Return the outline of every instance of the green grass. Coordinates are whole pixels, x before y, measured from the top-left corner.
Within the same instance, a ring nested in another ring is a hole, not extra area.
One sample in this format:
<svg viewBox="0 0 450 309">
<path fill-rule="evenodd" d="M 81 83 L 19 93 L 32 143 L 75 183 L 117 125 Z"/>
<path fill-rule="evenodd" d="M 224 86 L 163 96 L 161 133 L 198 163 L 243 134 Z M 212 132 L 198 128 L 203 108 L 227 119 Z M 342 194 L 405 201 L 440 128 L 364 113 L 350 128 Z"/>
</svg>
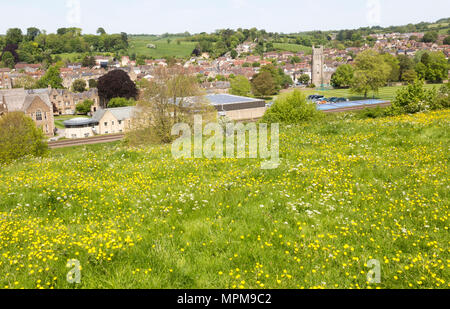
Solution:
<svg viewBox="0 0 450 309">
<path fill-rule="evenodd" d="M 168 44 L 167 39 L 157 39 L 153 36 L 134 36 L 130 38 L 130 47 L 128 51 L 129 54 L 144 55 L 150 57 L 156 58 L 171 57 L 177 57 L 182 58 L 189 57 L 194 49 L 197 43 L 193 42 L 189 42 L 183 41 L 179 44 L 177 44 L 177 38 L 170 38 L 172 43 Z M 156 47 L 156 49 L 147 48 L 147 44 L 154 44 Z"/>
<path fill-rule="evenodd" d="M 341 97 L 348 98 L 351 100 L 356 100 L 363 99 L 365 97 L 351 93 L 349 89 L 342 89 L 322 90 L 310 89 L 306 89 L 302 91 L 307 95 L 312 95 L 314 94 L 323 95 L 328 98 L 333 97 Z M 395 97 L 397 91 L 404 86 L 394 86 L 390 87 L 386 87 L 380 88 L 378 94 L 373 95 L 371 92 L 368 97 L 370 98 L 374 97 L 378 99 L 387 100 L 393 100 Z M 425 87 L 426 89 L 430 89 L 434 87 L 439 87 L 443 84 L 426 84 Z"/>
<path fill-rule="evenodd" d="M 310 47 L 305 46 L 296 44 L 282 43 L 274 43 L 274 47 L 279 50 L 288 51 L 296 53 L 302 51 L 308 54 L 312 53 L 312 48 Z"/>
<path fill-rule="evenodd" d="M 55 116 L 54 119 L 55 127 L 60 129 L 64 129 L 65 127 L 63 123 L 68 120 L 76 118 L 88 118 L 90 117 L 79 115 L 63 115 L 61 116 Z"/>
<path fill-rule="evenodd" d="M 53 150 L 45 159 L 26 158 L 0 168 L 0 288 L 7 288 L 276 288 L 449 288 L 449 184 L 450 110 L 408 116 L 363 120 L 349 114 L 330 115 L 322 122 L 280 128 L 280 148 L 281 164 L 277 170 L 261 170 L 260 159 L 174 160 L 169 146 L 132 149 L 118 143 Z M 381 261 L 381 283 L 369 286 L 366 281 L 367 263 L 371 258 Z M 66 283 L 67 263 L 72 258 L 81 262 L 81 282 L 78 286 Z"/>
</svg>

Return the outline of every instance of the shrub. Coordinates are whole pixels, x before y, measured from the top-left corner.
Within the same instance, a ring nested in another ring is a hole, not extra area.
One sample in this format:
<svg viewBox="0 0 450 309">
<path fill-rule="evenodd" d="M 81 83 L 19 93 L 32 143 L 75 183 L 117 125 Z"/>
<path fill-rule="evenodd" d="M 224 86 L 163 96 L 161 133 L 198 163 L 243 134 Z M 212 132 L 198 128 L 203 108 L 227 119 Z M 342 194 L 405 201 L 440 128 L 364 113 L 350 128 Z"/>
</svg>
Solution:
<svg viewBox="0 0 450 309">
<path fill-rule="evenodd" d="M 403 88 L 402 88 L 397 91 L 395 99 L 393 100 L 391 108 L 388 109 L 388 114 L 393 115 L 408 113 L 415 113 L 430 110 L 436 109 L 436 90 L 434 89 L 428 90 L 424 88 L 424 82 L 421 80 L 416 80 L 416 81 Z"/>
<path fill-rule="evenodd" d="M 288 123 L 290 124 L 297 123 L 317 118 L 322 114 L 317 110 L 317 107 L 315 103 L 309 102 L 304 94 L 297 90 L 294 90 L 293 92 L 286 94 L 280 96 L 275 102 L 271 108 L 267 110 L 262 120 L 263 122 L 272 123 Z"/>
<path fill-rule="evenodd" d="M 108 108 L 114 108 L 123 107 L 132 106 L 136 105 L 136 101 L 134 99 L 118 98 L 112 98 L 107 105 Z"/>
<path fill-rule="evenodd" d="M 450 108 L 450 83 L 447 83 L 440 87 L 440 88 L 437 93 L 433 107 L 435 109 L 439 109 Z"/>
<path fill-rule="evenodd" d="M 11 112 L 0 118 L 0 163 L 7 163 L 11 161 L 28 155 L 41 156 L 45 154 L 48 148 L 43 131 L 37 127 L 31 118 L 20 112 Z"/>
<path fill-rule="evenodd" d="M 94 101 L 90 100 L 84 100 L 84 101 L 76 105 L 76 110 L 77 114 L 86 115 L 91 111 L 91 107 L 94 105 Z"/>
</svg>

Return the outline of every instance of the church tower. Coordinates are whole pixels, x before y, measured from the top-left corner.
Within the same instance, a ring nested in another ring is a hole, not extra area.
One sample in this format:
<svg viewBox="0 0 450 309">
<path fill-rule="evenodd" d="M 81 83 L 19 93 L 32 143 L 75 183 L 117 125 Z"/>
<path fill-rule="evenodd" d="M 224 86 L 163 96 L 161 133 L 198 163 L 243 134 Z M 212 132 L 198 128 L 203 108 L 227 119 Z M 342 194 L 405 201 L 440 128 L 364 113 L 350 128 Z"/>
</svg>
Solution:
<svg viewBox="0 0 450 309">
<path fill-rule="evenodd" d="M 312 57 L 311 78 L 311 82 L 317 87 L 321 87 L 324 83 L 324 74 L 323 70 L 324 66 L 324 50 L 323 46 L 319 47 L 312 46 Z"/>
</svg>

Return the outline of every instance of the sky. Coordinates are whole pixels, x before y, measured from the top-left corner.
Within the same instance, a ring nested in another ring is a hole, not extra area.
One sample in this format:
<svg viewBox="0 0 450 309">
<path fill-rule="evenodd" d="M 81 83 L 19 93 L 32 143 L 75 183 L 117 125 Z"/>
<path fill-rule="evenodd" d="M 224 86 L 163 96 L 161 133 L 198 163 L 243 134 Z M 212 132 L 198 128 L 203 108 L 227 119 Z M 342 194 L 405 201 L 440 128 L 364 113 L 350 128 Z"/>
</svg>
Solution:
<svg viewBox="0 0 450 309">
<path fill-rule="evenodd" d="M 52 32 L 61 27 L 78 27 L 83 29 L 83 33 L 94 33 L 101 26 L 109 33 L 126 32 L 130 34 L 147 34 L 178 33 L 187 31 L 191 33 L 212 32 L 218 29 L 231 28 L 231 29 L 256 27 L 271 32 L 291 33 L 300 31 L 353 29 L 366 26 L 378 25 L 382 26 L 399 25 L 424 21 L 433 22 L 441 18 L 450 17 L 450 0 L 272 0 L 71 0 L 0 0 L 0 33 L 4 34 L 8 28 L 16 27 L 24 29 L 32 26 Z"/>
</svg>

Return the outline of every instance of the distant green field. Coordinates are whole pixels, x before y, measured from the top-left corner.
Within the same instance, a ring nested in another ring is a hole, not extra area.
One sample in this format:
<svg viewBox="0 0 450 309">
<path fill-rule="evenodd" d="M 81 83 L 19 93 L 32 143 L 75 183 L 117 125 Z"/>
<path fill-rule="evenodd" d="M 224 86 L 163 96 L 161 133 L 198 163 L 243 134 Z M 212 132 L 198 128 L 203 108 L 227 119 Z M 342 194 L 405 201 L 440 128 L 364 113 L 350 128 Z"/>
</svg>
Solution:
<svg viewBox="0 0 450 309">
<path fill-rule="evenodd" d="M 143 55 L 155 58 L 172 57 L 178 57 L 182 58 L 190 56 L 197 43 L 195 42 L 189 42 L 181 41 L 179 45 L 177 42 L 178 38 L 170 38 L 171 41 L 169 45 L 167 38 L 163 39 L 155 39 L 155 36 L 134 36 L 130 38 L 130 47 L 128 51 L 129 54 L 135 53 L 137 55 Z M 152 44 L 156 46 L 156 49 L 148 48 L 147 47 L 148 44 Z"/>
<path fill-rule="evenodd" d="M 309 89 L 305 89 L 304 92 L 307 95 L 312 95 L 314 94 L 323 95 L 328 98 L 333 97 L 343 97 L 352 100 L 364 99 L 363 97 L 350 93 L 350 89 L 341 89 L 323 90 Z M 385 100 L 394 100 L 397 90 L 405 86 L 394 86 L 390 87 L 384 87 L 379 90 L 379 93 L 374 96 L 375 98 Z M 440 84 L 428 84 L 424 86 L 428 89 L 435 87 L 440 87 Z M 368 94 L 371 99 L 373 96 L 372 94 Z"/>
<path fill-rule="evenodd" d="M 274 43 L 274 47 L 277 49 L 285 51 L 296 52 L 302 51 L 306 53 L 312 53 L 312 48 L 310 47 L 305 46 L 301 45 L 285 43 Z"/>
</svg>

